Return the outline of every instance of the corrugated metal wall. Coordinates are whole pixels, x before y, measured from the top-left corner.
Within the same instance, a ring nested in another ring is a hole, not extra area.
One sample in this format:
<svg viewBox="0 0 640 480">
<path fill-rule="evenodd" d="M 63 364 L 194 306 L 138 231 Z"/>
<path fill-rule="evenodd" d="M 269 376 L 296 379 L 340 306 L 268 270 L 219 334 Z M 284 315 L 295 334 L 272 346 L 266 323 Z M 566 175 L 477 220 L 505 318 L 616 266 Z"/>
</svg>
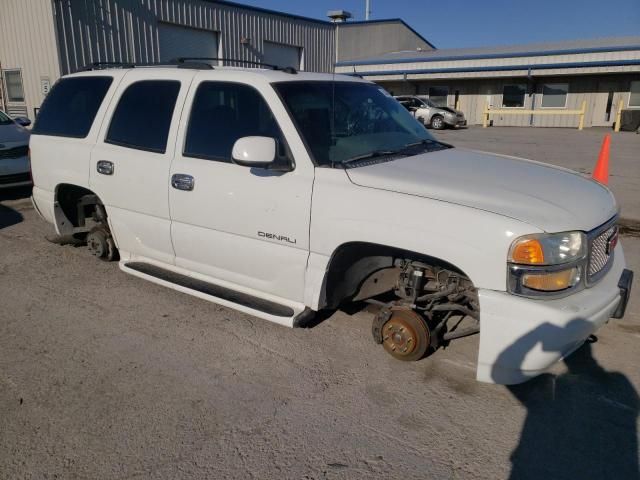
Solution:
<svg viewBox="0 0 640 480">
<path fill-rule="evenodd" d="M 9 104 L 8 109 L 11 114 L 18 115 L 28 114 L 29 118 L 34 119 L 34 108 L 38 108 L 44 96 L 42 92 L 42 83 L 48 79 L 52 83 L 59 77 L 60 73 L 52 13 L 51 0 L 0 0 L 0 65 L 3 70 L 21 69 L 25 102 L 18 102 Z"/>
<path fill-rule="evenodd" d="M 67 74 L 95 61 L 148 62 L 159 61 L 158 22 L 166 22 L 183 26 L 219 32 L 222 57 L 253 61 L 262 61 L 264 41 L 303 47 L 304 65 L 305 70 L 326 72 L 331 71 L 335 53 L 333 26 L 325 22 L 318 22 L 199 0 L 53 0 L 60 47 L 62 71 Z M 241 38 L 248 38 L 248 43 L 242 45 Z"/>
</svg>

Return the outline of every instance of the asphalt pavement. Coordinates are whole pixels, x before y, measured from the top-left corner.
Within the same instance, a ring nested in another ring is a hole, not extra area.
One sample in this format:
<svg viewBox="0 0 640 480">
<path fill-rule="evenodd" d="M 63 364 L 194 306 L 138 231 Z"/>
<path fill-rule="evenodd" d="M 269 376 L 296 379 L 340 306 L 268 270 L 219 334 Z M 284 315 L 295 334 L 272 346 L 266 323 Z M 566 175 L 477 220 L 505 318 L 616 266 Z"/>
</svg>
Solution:
<svg viewBox="0 0 640 480">
<path fill-rule="evenodd" d="M 53 245 L 43 238 L 52 228 L 39 218 L 22 192 L 0 193 L 0 479 L 379 479 L 638 479 L 638 422 L 640 379 L 640 291 L 636 282 L 626 317 L 602 327 L 595 343 L 589 344 L 545 375 L 520 386 L 508 387 L 478 383 L 474 380 L 478 337 L 464 338 L 420 362 L 406 363 L 394 360 L 370 339 L 370 312 L 338 312 L 311 329 L 289 329 L 126 275 L 115 264 L 97 261 L 82 247 Z M 630 267 L 640 273 L 640 238 L 626 235 L 622 240 Z"/>
</svg>

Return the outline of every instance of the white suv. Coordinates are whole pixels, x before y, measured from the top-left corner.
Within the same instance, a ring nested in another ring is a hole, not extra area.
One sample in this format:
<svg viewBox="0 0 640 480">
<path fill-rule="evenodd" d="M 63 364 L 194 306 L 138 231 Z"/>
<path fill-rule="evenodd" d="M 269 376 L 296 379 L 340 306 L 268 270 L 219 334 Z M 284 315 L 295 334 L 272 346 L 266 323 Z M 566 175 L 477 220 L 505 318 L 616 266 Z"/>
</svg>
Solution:
<svg viewBox="0 0 640 480">
<path fill-rule="evenodd" d="M 615 199 L 607 188 L 573 172 L 530 161 L 460 149 L 438 142 L 385 90 L 359 78 L 279 70 L 229 68 L 186 62 L 173 66 L 100 68 L 64 77 L 56 84 L 42 106 L 30 140 L 34 206 L 63 239 L 84 240 L 97 258 L 116 260 L 124 272 L 287 326 L 303 326 L 315 312 L 355 301 L 380 305 L 372 326 L 374 340 L 398 360 L 417 360 L 451 340 L 480 331 L 477 379 L 488 382 L 517 383 L 536 375 L 573 350 L 610 318 L 624 315 L 632 277 L 617 239 Z"/>
</svg>

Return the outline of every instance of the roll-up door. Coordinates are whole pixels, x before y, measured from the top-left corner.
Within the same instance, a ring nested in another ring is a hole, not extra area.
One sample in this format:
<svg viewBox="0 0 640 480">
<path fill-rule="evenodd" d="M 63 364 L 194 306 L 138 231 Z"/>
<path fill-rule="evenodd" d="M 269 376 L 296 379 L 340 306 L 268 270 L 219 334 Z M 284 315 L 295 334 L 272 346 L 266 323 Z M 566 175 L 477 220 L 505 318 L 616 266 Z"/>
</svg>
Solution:
<svg viewBox="0 0 640 480">
<path fill-rule="evenodd" d="M 264 50 L 263 61 L 270 64 L 277 65 L 281 67 L 292 67 L 296 69 L 301 69 L 301 48 L 296 46 L 282 44 L 264 41 Z"/>
<path fill-rule="evenodd" d="M 218 57 L 218 36 L 217 32 L 163 23 L 158 24 L 159 33 L 160 61 L 168 61 L 180 57 L 208 57 L 213 58 Z"/>
</svg>

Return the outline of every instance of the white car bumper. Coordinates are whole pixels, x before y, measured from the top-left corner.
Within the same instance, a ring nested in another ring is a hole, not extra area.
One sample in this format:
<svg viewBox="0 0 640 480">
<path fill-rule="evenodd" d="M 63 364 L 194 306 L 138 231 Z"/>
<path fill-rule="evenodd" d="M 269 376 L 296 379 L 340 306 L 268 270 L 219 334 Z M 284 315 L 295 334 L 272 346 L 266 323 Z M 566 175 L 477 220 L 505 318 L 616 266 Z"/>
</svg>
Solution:
<svg viewBox="0 0 640 480">
<path fill-rule="evenodd" d="M 616 247 L 612 268 L 596 285 L 564 298 L 552 300 L 534 300 L 491 290 L 480 290 L 480 344 L 478 360 L 477 377 L 479 381 L 501 384 L 514 384 L 521 383 L 542 373 L 555 363 L 573 352 L 593 333 L 608 321 L 620 303 L 622 298 L 618 284 L 625 268 L 625 259 L 621 244 Z"/>
<path fill-rule="evenodd" d="M 0 188 L 6 188 L 30 185 L 31 181 L 29 171 L 29 160 L 27 156 L 16 158 L 0 158 Z"/>
</svg>

